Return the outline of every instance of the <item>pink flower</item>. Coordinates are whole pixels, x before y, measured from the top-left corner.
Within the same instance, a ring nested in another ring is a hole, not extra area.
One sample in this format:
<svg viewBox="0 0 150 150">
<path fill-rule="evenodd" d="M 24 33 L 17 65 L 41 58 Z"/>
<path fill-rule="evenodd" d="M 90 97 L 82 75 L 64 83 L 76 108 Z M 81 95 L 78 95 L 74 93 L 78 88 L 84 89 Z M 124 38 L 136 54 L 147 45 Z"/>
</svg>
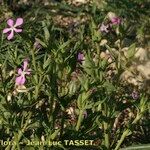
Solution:
<svg viewBox="0 0 150 150">
<path fill-rule="evenodd" d="M 81 62 L 84 60 L 84 54 L 80 52 L 79 51 L 77 58 L 78 61 Z"/>
<path fill-rule="evenodd" d="M 7 20 L 7 23 L 9 27 L 4 29 L 3 32 L 4 33 L 8 33 L 7 39 L 10 40 L 14 37 L 14 32 L 18 33 L 23 31 L 21 30 L 23 29 L 19 29 L 15 28 L 23 24 L 23 18 L 17 18 L 16 22 L 15 23 L 14 25 L 14 20 L 10 19 Z"/>
<path fill-rule="evenodd" d="M 103 32 L 104 32 L 108 33 L 109 31 L 109 25 L 105 25 L 103 23 L 100 27 L 100 31 Z"/>
<path fill-rule="evenodd" d="M 28 69 L 27 65 L 28 67 L 28 60 L 24 60 L 22 68 L 19 68 L 18 71 L 18 78 L 17 76 L 15 81 L 17 86 L 18 85 L 24 85 L 26 80 L 25 75 L 30 75 L 31 71 L 31 69 Z"/>
<path fill-rule="evenodd" d="M 140 96 L 138 92 L 134 90 L 131 95 L 134 100 L 138 99 Z"/>
<path fill-rule="evenodd" d="M 110 20 L 113 25 L 117 25 L 121 24 L 121 19 L 118 17 L 112 17 L 114 18 L 110 18 L 112 19 Z"/>
</svg>

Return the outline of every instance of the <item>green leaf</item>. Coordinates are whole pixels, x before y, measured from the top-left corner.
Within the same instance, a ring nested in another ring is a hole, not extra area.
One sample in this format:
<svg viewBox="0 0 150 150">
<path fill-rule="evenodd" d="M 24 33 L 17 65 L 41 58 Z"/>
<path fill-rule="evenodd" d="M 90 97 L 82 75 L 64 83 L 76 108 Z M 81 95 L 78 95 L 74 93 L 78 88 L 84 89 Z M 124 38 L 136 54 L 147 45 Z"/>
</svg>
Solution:
<svg viewBox="0 0 150 150">
<path fill-rule="evenodd" d="M 38 38 L 35 38 L 38 43 L 44 47 L 47 47 L 47 45 L 42 41 Z"/>
<path fill-rule="evenodd" d="M 85 91 L 88 91 L 89 87 L 89 82 L 88 78 L 84 76 L 85 77 L 81 77 L 79 76 L 78 78 L 80 82 L 82 87 L 83 87 Z"/>
<path fill-rule="evenodd" d="M 116 89 L 113 84 L 108 81 L 106 81 L 103 85 L 103 86 L 106 90 L 109 94 L 110 93 L 116 90 Z"/>
<path fill-rule="evenodd" d="M 57 129 L 54 133 L 50 135 L 50 139 L 54 140 L 56 136 L 57 136 L 60 131 L 60 129 Z"/>
<path fill-rule="evenodd" d="M 48 65 L 49 67 L 51 60 L 50 58 L 46 58 L 48 59 L 44 62 L 43 67 L 43 69 L 47 68 Z"/>
<path fill-rule="evenodd" d="M 97 26 L 94 22 L 94 20 L 92 20 L 91 27 L 90 26 L 92 36 L 92 40 L 95 41 L 100 41 L 101 39 L 101 34 L 98 30 L 97 32 Z"/>
<path fill-rule="evenodd" d="M 50 34 L 46 24 L 43 20 L 42 22 L 43 30 L 44 30 L 44 34 L 46 41 L 47 42 L 48 42 L 50 38 Z"/>
<path fill-rule="evenodd" d="M 79 109 L 80 109 L 84 108 L 82 106 L 82 96 L 81 93 L 78 97 L 77 101 L 77 105 Z"/>
<path fill-rule="evenodd" d="M 95 76 L 95 65 L 93 61 L 90 57 L 91 56 L 87 55 L 85 57 L 85 61 L 83 65 L 84 70 L 88 73 L 86 74 L 92 75 L 90 76 Z"/>
<path fill-rule="evenodd" d="M 131 146 L 124 148 L 120 149 L 123 150 L 149 150 L 150 148 L 150 144 L 144 144 L 142 145 L 137 145 Z"/>
<path fill-rule="evenodd" d="M 76 90 L 77 90 L 77 86 L 75 82 L 73 81 L 71 81 L 69 85 L 69 94 L 71 95 L 75 94 Z"/>
<path fill-rule="evenodd" d="M 135 54 L 135 50 L 136 46 L 135 43 L 131 45 L 128 50 L 126 57 L 127 59 L 131 59 Z"/>
</svg>

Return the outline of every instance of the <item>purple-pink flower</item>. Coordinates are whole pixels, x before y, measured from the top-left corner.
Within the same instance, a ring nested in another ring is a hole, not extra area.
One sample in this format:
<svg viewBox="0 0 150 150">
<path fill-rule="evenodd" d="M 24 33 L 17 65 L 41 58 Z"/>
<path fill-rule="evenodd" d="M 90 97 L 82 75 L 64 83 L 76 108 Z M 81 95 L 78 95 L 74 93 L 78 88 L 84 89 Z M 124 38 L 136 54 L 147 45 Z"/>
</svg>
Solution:
<svg viewBox="0 0 150 150">
<path fill-rule="evenodd" d="M 78 61 L 80 62 L 84 61 L 84 54 L 80 52 L 79 51 L 77 58 Z"/>
<path fill-rule="evenodd" d="M 26 81 L 26 77 L 24 76 L 29 75 L 30 75 L 31 71 L 31 69 L 28 69 L 28 60 L 26 60 L 28 59 L 24 60 L 22 68 L 19 68 L 18 71 L 18 78 L 17 76 L 15 81 L 16 85 L 24 85 Z"/>
<path fill-rule="evenodd" d="M 103 32 L 104 32 L 108 33 L 109 31 L 109 25 L 105 25 L 103 23 L 100 27 L 100 31 Z"/>
<path fill-rule="evenodd" d="M 110 20 L 113 25 L 117 25 L 121 24 L 121 19 L 118 17 L 112 17 L 114 18 L 110 18 L 112 19 Z"/>
<path fill-rule="evenodd" d="M 14 24 L 14 20 L 10 19 L 7 20 L 7 23 L 9 27 L 8 27 L 3 30 L 3 33 L 8 33 L 7 39 L 10 40 L 14 37 L 14 32 L 18 33 L 22 32 L 22 29 L 16 28 L 19 26 L 23 24 L 23 18 L 17 18 L 16 22 Z"/>
<path fill-rule="evenodd" d="M 134 90 L 131 95 L 134 100 L 138 99 L 140 96 L 138 92 Z"/>
</svg>

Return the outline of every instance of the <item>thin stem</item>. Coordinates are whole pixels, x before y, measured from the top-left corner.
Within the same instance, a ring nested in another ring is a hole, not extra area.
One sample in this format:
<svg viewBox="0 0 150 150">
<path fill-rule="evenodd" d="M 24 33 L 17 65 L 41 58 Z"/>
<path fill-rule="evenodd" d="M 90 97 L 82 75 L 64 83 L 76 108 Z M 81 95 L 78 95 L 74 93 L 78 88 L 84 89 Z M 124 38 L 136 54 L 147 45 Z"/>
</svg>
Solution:
<svg viewBox="0 0 150 150">
<path fill-rule="evenodd" d="M 83 114 L 83 110 L 80 110 L 79 113 L 79 115 L 76 127 L 76 131 L 78 131 L 80 127 L 82 120 Z"/>
<path fill-rule="evenodd" d="M 116 150 L 118 150 L 121 145 L 126 137 L 127 135 L 128 137 L 128 135 L 131 131 L 128 129 L 126 129 L 126 130 L 122 135 L 115 149 Z M 132 125 L 135 124 L 141 119 L 142 115 L 137 115 L 137 117 L 133 120 Z"/>
<path fill-rule="evenodd" d="M 109 140 L 108 127 L 108 123 L 104 121 L 104 125 L 103 123 L 104 129 L 104 139 L 105 145 L 107 148 L 108 150 L 110 145 Z M 103 114 L 106 118 L 107 116 L 107 108 L 106 104 L 104 104 L 104 109 Z"/>
<path fill-rule="evenodd" d="M 2 69 L 0 67 L 0 80 L 1 78 L 3 88 L 3 92 L 6 93 L 5 87 L 4 80 L 2 73 Z"/>
<path fill-rule="evenodd" d="M 118 150 L 120 147 L 122 143 L 128 134 L 129 134 L 130 130 L 128 129 L 122 134 L 121 138 L 118 143 L 115 149 L 116 150 Z"/>
<path fill-rule="evenodd" d="M 35 99 L 37 99 L 39 91 L 39 88 L 38 77 L 36 64 L 34 52 L 34 49 L 32 49 L 31 52 L 32 57 L 32 61 L 35 73 L 35 78 L 36 82 L 35 89 Z"/>
<path fill-rule="evenodd" d="M 64 116 L 64 111 L 63 114 L 61 121 L 61 124 L 60 137 L 61 138 L 63 134 L 64 128 L 65 119 Z"/>
<path fill-rule="evenodd" d="M 34 51 L 34 49 L 31 50 L 32 59 L 33 67 L 34 65 L 34 70 L 37 71 L 35 58 Z"/>
<path fill-rule="evenodd" d="M 110 144 L 109 143 L 109 134 L 107 133 L 108 131 L 107 132 L 108 128 L 108 125 L 105 121 L 104 124 L 104 131 L 105 145 L 108 149 Z"/>
</svg>

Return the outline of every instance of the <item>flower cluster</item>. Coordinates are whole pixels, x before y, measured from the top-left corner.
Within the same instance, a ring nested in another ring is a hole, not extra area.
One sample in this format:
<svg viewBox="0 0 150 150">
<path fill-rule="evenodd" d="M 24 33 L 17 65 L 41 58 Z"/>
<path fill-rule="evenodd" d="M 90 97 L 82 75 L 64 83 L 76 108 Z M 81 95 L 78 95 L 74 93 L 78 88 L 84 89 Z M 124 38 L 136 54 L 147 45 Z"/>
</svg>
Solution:
<svg viewBox="0 0 150 150">
<path fill-rule="evenodd" d="M 14 35 L 14 33 L 19 33 L 23 31 L 21 30 L 23 29 L 19 28 L 23 23 L 23 18 L 17 18 L 15 22 L 14 21 L 13 19 L 8 19 L 7 22 L 8 27 L 7 27 L 3 30 L 4 31 L 2 32 L 7 34 L 7 39 L 9 40 L 13 39 Z M 31 71 L 31 69 L 28 69 L 28 61 L 27 59 L 23 61 L 23 65 L 22 67 L 18 69 L 17 76 L 15 80 L 15 84 L 18 86 L 23 86 L 25 84 L 26 80 L 26 75 L 30 75 Z"/>
<path fill-rule="evenodd" d="M 100 27 L 100 31 L 103 32 L 108 33 L 114 24 L 115 25 L 120 25 L 121 23 L 122 22 L 120 17 L 116 17 L 115 15 L 110 17 L 109 18 L 109 22 L 105 24 L 103 22 Z"/>
</svg>

